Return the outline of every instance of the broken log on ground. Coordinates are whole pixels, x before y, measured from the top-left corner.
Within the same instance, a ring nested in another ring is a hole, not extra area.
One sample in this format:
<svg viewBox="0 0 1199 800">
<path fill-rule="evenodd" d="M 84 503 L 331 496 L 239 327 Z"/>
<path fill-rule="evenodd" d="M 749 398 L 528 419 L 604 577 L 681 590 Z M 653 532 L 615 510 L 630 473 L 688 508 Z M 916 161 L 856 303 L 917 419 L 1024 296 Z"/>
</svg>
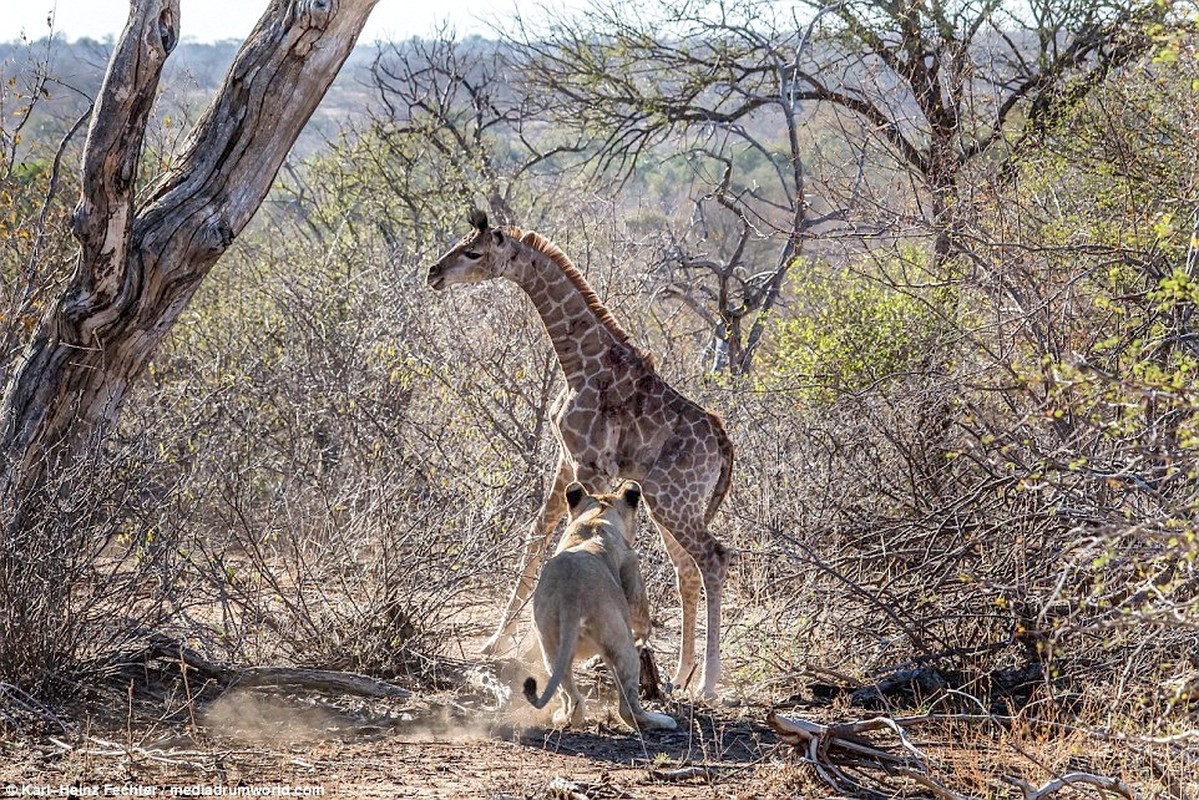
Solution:
<svg viewBox="0 0 1199 800">
<path fill-rule="evenodd" d="M 185 679 L 190 673 L 205 681 L 211 681 L 222 689 L 263 687 L 299 689 L 371 697 L 406 698 L 411 694 L 408 690 L 391 682 L 358 673 L 330 670 L 282 666 L 241 667 L 213 662 L 180 642 L 163 636 L 153 636 L 141 655 L 145 661 L 160 660 L 177 664 Z"/>
</svg>

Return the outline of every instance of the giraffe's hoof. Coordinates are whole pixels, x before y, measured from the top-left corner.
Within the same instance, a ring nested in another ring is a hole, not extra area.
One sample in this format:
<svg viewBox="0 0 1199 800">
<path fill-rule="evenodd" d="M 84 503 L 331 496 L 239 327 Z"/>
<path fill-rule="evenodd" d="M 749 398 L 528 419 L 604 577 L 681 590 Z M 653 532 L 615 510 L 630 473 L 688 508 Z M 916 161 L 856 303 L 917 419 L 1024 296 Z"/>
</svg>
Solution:
<svg viewBox="0 0 1199 800">
<path fill-rule="evenodd" d="M 707 701 L 715 701 L 718 696 L 715 685 L 705 685 L 701 688 L 694 685 L 689 673 L 686 679 L 681 680 L 677 677 L 672 681 L 665 684 L 665 690 L 668 695 L 677 693 L 684 695 L 689 693 L 694 700 Z"/>
<path fill-rule="evenodd" d="M 693 680 L 695 671 L 693 666 L 684 671 L 680 666 L 680 670 L 676 672 L 668 685 L 668 692 L 685 692 L 695 685 Z"/>
</svg>

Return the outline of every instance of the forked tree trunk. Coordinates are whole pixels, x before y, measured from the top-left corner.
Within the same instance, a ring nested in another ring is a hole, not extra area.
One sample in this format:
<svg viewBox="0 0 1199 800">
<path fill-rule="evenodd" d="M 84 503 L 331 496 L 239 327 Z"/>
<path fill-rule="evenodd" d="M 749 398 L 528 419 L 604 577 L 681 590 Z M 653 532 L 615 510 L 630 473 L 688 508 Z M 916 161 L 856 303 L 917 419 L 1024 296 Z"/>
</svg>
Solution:
<svg viewBox="0 0 1199 800">
<path fill-rule="evenodd" d="M 91 121 L 83 158 L 82 191 L 72 225 L 81 248 L 72 282 L 40 322 L 5 391 L 0 409 L 0 501 L 22 506 L 35 500 L 47 477 L 69 469 L 89 446 L 101 440 L 118 413 L 127 391 L 212 266 L 256 212 L 291 147 L 351 51 L 376 0 L 274 0 L 238 53 L 217 95 L 195 127 L 178 164 L 139 195 L 137 180 L 145 131 L 164 64 L 180 35 L 179 0 L 132 0 L 129 21 L 116 44 Z"/>
</svg>

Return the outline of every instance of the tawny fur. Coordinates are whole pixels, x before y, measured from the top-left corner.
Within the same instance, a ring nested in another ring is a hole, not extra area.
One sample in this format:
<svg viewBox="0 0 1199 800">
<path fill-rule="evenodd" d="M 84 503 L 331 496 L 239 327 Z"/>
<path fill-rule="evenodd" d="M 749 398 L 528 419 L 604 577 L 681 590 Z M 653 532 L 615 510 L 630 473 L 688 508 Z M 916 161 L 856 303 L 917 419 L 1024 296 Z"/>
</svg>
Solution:
<svg viewBox="0 0 1199 800">
<path fill-rule="evenodd" d="M 620 700 L 620 717 L 634 729 L 677 727 L 672 717 L 643 710 L 638 695 L 640 660 L 636 646 L 648 636 L 650 613 L 637 555 L 632 547 L 636 526 L 636 510 L 642 492 L 635 482 L 627 482 L 614 494 L 588 495 L 579 483 L 570 484 L 564 495 L 572 518 L 554 556 L 546 563 L 532 596 L 535 624 L 549 678 L 544 691 L 539 697 L 535 678 L 527 678 L 523 694 L 536 708 L 544 707 L 560 686 L 564 703 L 554 718 L 556 723 L 580 726 L 584 718 L 584 703 L 573 679 L 573 662 L 599 654 L 616 682 Z"/>
</svg>

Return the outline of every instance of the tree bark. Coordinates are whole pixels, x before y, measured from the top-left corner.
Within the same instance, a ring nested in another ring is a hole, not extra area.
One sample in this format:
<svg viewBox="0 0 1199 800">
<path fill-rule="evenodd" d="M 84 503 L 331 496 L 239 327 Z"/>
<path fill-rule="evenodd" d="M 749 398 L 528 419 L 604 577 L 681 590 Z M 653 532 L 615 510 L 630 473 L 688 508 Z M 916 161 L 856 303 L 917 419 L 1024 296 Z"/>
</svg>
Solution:
<svg viewBox="0 0 1199 800">
<path fill-rule="evenodd" d="M 131 0 L 130 19 L 115 46 L 94 112 L 83 156 L 82 191 L 72 224 L 81 249 L 71 282 L 40 322 L 5 391 L 0 409 L 0 498 L 14 509 L 34 503 L 47 478 L 67 471 L 104 436 L 116 418 L 128 389 L 185 307 L 206 274 L 258 209 L 291 147 L 354 46 L 376 0 L 273 0 L 237 55 L 217 95 L 192 132 L 178 166 L 160 177 L 137 203 L 137 179 L 145 131 L 163 66 L 179 37 L 179 0 Z"/>
</svg>

